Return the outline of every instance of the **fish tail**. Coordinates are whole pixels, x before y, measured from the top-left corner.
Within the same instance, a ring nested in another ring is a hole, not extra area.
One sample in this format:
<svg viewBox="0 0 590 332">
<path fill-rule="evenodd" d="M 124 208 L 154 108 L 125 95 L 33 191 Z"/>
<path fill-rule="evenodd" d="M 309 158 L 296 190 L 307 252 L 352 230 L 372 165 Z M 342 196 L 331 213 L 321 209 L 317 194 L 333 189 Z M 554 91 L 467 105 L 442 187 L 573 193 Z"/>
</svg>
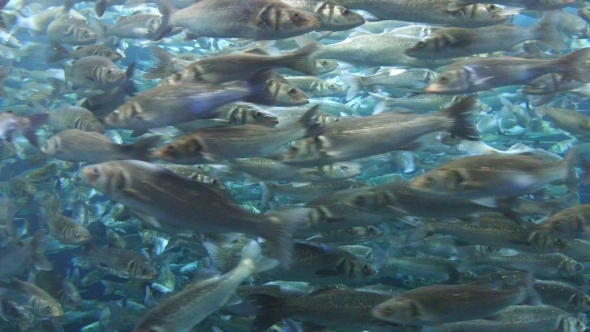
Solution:
<svg viewBox="0 0 590 332">
<path fill-rule="evenodd" d="M 278 265 L 278 261 L 275 259 L 267 258 L 263 256 L 260 246 L 256 241 L 250 241 L 244 248 L 242 252 L 242 257 L 241 262 L 253 263 L 254 273 L 259 273 L 273 268 Z"/>
<path fill-rule="evenodd" d="M 561 162 L 561 166 L 564 167 L 567 173 L 565 181 L 564 181 L 571 192 L 577 192 L 578 181 L 576 172 L 573 165 L 577 162 L 578 158 L 578 147 L 572 147 Z M 582 164 L 582 178 L 587 177 L 588 170 L 586 169 L 584 164 Z"/>
<path fill-rule="evenodd" d="M 252 294 L 247 297 L 247 303 L 257 308 L 257 314 L 250 328 L 250 332 L 263 332 L 282 320 L 284 315 L 282 310 L 287 300 L 265 294 Z"/>
<path fill-rule="evenodd" d="M 103 296 L 109 295 L 115 292 L 116 291 L 116 287 L 110 282 L 101 281 L 101 282 L 105 288 L 103 292 Z"/>
<path fill-rule="evenodd" d="M 314 55 L 319 48 L 319 45 L 315 44 L 310 44 L 303 47 L 298 50 L 291 53 L 288 60 L 285 64 L 288 68 L 310 75 L 318 75 L 319 73 L 314 61 Z"/>
<path fill-rule="evenodd" d="M 53 269 L 52 265 L 47 259 L 43 253 L 44 253 L 48 244 L 45 230 L 38 230 L 33 236 L 29 244 L 30 248 L 32 252 L 32 263 L 40 270 L 49 271 Z"/>
<path fill-rule="evenodd" d="M 133 77 L 136 64 L 137 63 L 133 62 L 128 67 L 125 72 L 126 80 L 122 87 L 126 95 L 131 96 L 135 95 L 139 90 L 137 88 L 134 83 Z"/>
<path fill-rule="evenodd" d="M 267 206 L 274 198 L 274 193 L 270 187 L 271 185 L 264 182 L 260 182 L 259 184 L 261 188 L 262 192 L 262 194 L 261 203 L 265 206 Z"/>
<path fill-rule="evenodd" d="M 6 65 L 1 67 L 0 68 L 0 98 L 4 98 L 6 97 L 6 93 L 4 89 L 4 82 L 6 78 L 7 78 L 11 71 L 12 67 L 11 65 Z"/>
<path fill-rule="evenodd" d="M 300 118 L 298 122 L 302 127 L 306 129 L 305 137 L 312 137 L 320 135 L 324 133 L 325 128 L 318 120 L 318 111 L 321 105 L 316 105 L 311 108 Z"/>
<path fill-rule="evenodd" d="M 563 56 L 557 60 L 564 68 L 564 72 L 569 78 L 585 83 L 590 83 L 590 67 L 585 63 L 590 60 L 590 48 L 582 48 Z"/>
<path fill-rule="evenodd" d="M 36 130 L 40 127 L 46 123 L 49 117 L 49 113 L 39 113 L 41 114 L 36 114 L 24 117 L 19 118 L 21 129 L 23 134 L 27 139 L 33 146 L 37 147 L 39 146 L 38 142 L 38 138 L 36 134 Z"/>
<path fill-rule="evenodd" d="M 277 258 L 284 267 L 288 267 L 292 264 L 293 242 L 293 235 L 297 229 L 304 225 L 309 218 L 310 209 L 305 208 L 296 208 L 280 211 L 276 211 L 266 216 L 267 223 L 264 224 L 262 230 L 265 235 L 262 236 L 268 245 L 269 253 L 273 258 Z"/>
<path fill-rule="evenodd" d="M 87 19 L 89 25 L 93 28 L 97 35 L 97 40 L 104 41 L 107 39 L 107 28 L 108 28 L 103 22 L 96 18 L 89 16 Z"/>
<path fill-rule="evenodd" d="M 149 47 L 156 61 L 153 67 L 148 69 L 147 72 L 141 76 L 145 79 L 153 79 L 166 77 L 174 74 L 173 69 L 172 60 L 175 57 L 170 53 L 159 47 L 154 45 L 150 45 Z"/>
<path fill-rule="evenodd" d="M 108 0 L 96 0 L 95 7 L 95 11 L 98 17 L 102 17 L 107 8 Z"/>
<path fill-rule="evenodd" d="M 473 108 L 478 99 L 477 95 L 472 95 L 451 106 L 443 111 L 447 116 L 453 120 L 453 124 L 449 131 L 452 134 L 468 140 L 478 140 L 479 135 L 475 126 L 468 119 Z"/>
<path fill-rule="evenodd" d="M 130 159 L 145 161 L 149 161 L 151 158 L 151 154 L 149 150 L 155 147 L 160 141 L 160 136 L 153 136 L 137 140 L 135 143 L 123 146 L 124 148 L 129 149 L 131 154 Z"/>
<path fill-rule="evenodd" d="M 51 47 L 54 52 L 54 54 L 49 57 L 47 61 L 47 63 L 54 63 L 70 57 L 70 52 L 64 47 L 63 46 L 56 42 L 51 42 Z"/>
<path fill-rule="evenodd" d="M 531 29 L 536 33 L 539 41 L 551 47 L 555 50 L 561 50 L 567 47 L 563 37 L 558 26 L 560 22 L 561 15 L 559 15 L 560 11 L 545 11 L 540 22 Z"/>
<path fill-rule="evenodd" d="M 363 88 L 362 81 L 362 76 L 358 75 L 350 74 L 348 75 L 342 75 L 340 76 L 340 80 L 348 86 L 347 94 L 346 96 L 346 100 L 349 101 L 358 95 L 362 88 Z"/>
<path fill-rule="evenodd" d="M 169 25 L 170 17 L 177 9 L 172 6 L 164 0 L 154 0 L 162 16 L 160 25 L 154 34 L 153 40 L 155 41 L 160 40 L 172 31 L 172 26 Z"/>
</svg>

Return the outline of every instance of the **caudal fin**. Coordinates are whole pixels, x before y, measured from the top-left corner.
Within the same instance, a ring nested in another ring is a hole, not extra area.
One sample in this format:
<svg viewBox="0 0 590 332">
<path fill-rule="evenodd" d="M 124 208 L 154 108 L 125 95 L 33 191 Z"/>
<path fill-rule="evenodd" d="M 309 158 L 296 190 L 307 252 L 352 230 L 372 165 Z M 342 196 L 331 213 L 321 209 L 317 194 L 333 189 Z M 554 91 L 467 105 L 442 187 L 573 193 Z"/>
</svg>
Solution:
<svg viewBox="0 0 590 332">
<path fill-rule="evenodd" d="M 577 175 L 575 171 L 574 166 L 578 158 L 578 149 L 579 148 L 575 147 L 570 149 L 561 163 L 566 170 L 567 176 L 564 182 L 568 186 L 569 190 L 573 192 L 577 192 L 578 182 Z M 588 173 L 587 164 L 582 163 L 582 178 L 584 179 L 588 176 L 587 173 Z"/>
<path fill-rule="evenodd" d="M 557 51 L 561 50 L 567 47 L 565 43 L 563 35 L 562 35 L 558 26 L 560 22 L 562 15 L 560 15 L 561 11 L 545 11 L 540 22 L 535 26 L 533 28 L 537 35 L 538 40 L 543 43 L 549 46 Z"/>
<path fill-rule="evenodd" d="M 164 0 L 154 0 L 162 16 L 161 22 L 157 30 L 155 31 L 153 39 L 155 41 L 160 40 L 170 33 L 172 31 L 173 27 L 169 25 L 170 17 L 177 9 L 173 7 Z"/>
<path fill-rule="evenodd" d="M 590 83 L 590 67 L 585 63 L 590 60 L 590 48 L 582 48 L 563 56 L 557 60 L 563 68 L 565 75 L 572 79 L 585 83 Z"/>
<path fill-rule="evenodd" d="M 46 123 L 49 117 L 49 113 L 41 113 L 19 118 L 19 121 L 21 125 L 21 129 L 23 134 L 27 139 L 33 146 L 37 147 L 39 146 L 38 142 L 38 138 L 36 134 L 36 131 L 38 128 Z"/>
<path fill-rule="evenodd" d="M 314 55 L 319 48 L 319 45 L 315 44 L 310 44 L 303 47 L 296 51 L 295 51 L 288 55 L 287 61 L 285 62 L 285 66 L 294 70 L 310 75 L 319 75 L 320 73 L 317 67 L 316 67 Z"/>
<path fill-rule="evenodd" d="M 53 63 L 61 61 L 61 60 L 69 58 L 71 56 L 69 51 L 64 47 L 58 43 L 54 42 L 51 42 L 51 47 L 53 50 L 55 54 L 51 55 L 48 59 L 47 62 L 49 63 Z"/>
<path fill-rule="evenodd" d="M 346 96 L 346 100 L 349 101 L 358 95 L 362 88 L 363 88 L 362 83 L 362 76 L 358 75 L 350 74 L 346 75 L 342 75 L 340 76 L 340 80 L 348 86 L 347 94 Z"/>
<path fill-rule="evenodd" d="M 260 246 L 256 241 L 251 241 L 243 248 L 242 254 L 241 263 L 245 263 L 252 264 L 254 269 L 253 273 L 259 273 L 273 268 L 278 265 L 278 261 L 275 259 L 267 258 L 263 256 Z"/>
<path fill-rule="evenodd" d="M 166 51 L 161 48 L 154 45 L 148 45 L 156 61 L 153 67 L 148 69 L 142 76 L 145 79 L 154 79 L 166 77 L 174 74 L 172 62 L 171 62 L 174 57 L 172 54 Z"/>
<path fill-rule="evenodd" d="M 40 270 L 49 271 L 53 269 L 52 265 L 47 259 L 44 254 L 45 251 L 48 244 L 48 242 L 45 231 L 40 229 L 33 236 L 29 243 L 30 249 L 32 253 L 32 263 Z"/>
<path fill-rule="evenodd" d="M 102 17 L 107 7 L 108 0 L 96 0 L 95 5 L 95 11 L 98 17 Z"/>
<path fill-rule="evenodd" d="M 160 141 L 160 136 L 153 136 L 141 139 L 132 144 L 122 146 L 130 153 L 129 159 L 139 160 L 144 161 L 149 161 L 151 158 L 151 153 L 149 150 L 156 147 Z"/>
<path fill-rule="evenodd" d="M 247 302 L 251 305 L 257 307 L 257 314 L 250 328 L 250 332 L 262 332 L 266 331 L 275 324 L 281 321 L 284 315 L 282 309 L 287 300 L 265 294 L 252 294 L 247 297 Z"/>
<path fill-rule="evenodd" d="M 321 105 L 316 105 L 311 108 L 299 119 L 298 123 L 305 128 L 306 128 L 306 132 L 303 138 L 317 136 L 323 134 L 326 128 L 319 122 L 318 117 L 318 111 Z"/>
<path fill-rule="evenodd" d="M 283 267 L 288 267 L 292 264 L 293 242 L 293 233 L 306 222 L 309 218 L 310 209 L 304 208 L 295 208 L 286 210 L 276 211 L 271 214 L 266 215 L 267 222 L 264 226 L 264 233 L 263 237 L 268 245 L 268 254 L 273 257 L 278 259 Z"/>
<path fill-rule="evenodd" d="M 474 141 L 479 139 L 479 135 L 477 130 L 473 123 L 469 121 L 469 116 L 477 101 L 477 95 L 472 95 L 451 106 L 443 111 L 446 114 L 453 120 L 453 124 L 449 131 L 452 134 L 465 139 Z"/>
</svg>

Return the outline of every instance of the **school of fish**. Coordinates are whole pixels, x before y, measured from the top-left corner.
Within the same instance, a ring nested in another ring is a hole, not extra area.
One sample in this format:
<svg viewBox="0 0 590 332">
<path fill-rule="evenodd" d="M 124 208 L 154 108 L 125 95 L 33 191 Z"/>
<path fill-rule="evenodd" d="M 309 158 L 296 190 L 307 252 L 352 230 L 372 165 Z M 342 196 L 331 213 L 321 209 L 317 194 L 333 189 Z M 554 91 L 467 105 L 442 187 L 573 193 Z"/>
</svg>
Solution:
<svg viewBox="0 0 590 332">
<path fill-rule="evenodd" d="M 590 81 L 590 1 L 569 0 L 0 0 L 0 332 L 263 332 L 581 332 L 587 329 L 590 310 Z"/>
</svg>

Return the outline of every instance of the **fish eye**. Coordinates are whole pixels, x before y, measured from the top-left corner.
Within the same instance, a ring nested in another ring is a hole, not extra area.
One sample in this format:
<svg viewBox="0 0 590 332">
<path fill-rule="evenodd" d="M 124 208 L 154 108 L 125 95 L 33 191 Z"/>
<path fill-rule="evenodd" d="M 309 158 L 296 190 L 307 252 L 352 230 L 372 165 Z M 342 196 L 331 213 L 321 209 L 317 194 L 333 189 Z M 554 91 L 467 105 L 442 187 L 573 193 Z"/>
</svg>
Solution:
<svg viewBox="0 0 590 332">
<path fill-rule="evenodd" d="M 424 48 L 426 47 L 426 43 L 422 41 L 419 41 L 416 45 L 417 48 Z"/>
<path fill-rule="evenodd" d="M 110 51 L 106 51 L 105 54 L 107 56 L 111 56 L 112 53 Z"/>
<path fill-rule="evenodd" d="M 297 90 L 295 88 L 291 88 L 288 90 L 288 94 L 292 96 L 296 95 L 297 94 Z"/>
<path fill-rule="evenodd" d="M 108 69 L 107 71 L 107 75 L 112 75 L 113 71 L 112 69 Z"/>
<path fill-rule="evenodd" d="M 575 266 L 575 270 L 578 271 L 584 270 L 583 269 L 583 267 L 581 263 L 577 263 Z"/>
<path fill-rule="evenodd" d="M 329 89 L 334 90 L 335 88 L 334 84 L 329 84 L 328 87 Z"/>
<path fill-rule="evenodd" d="M 449 79 L 445 76 L 441 76 L 439 79 L 440 83 L 448 83 Z"/>
<path fill-rule="evenodd" d="M 345 9 L 341 12 L 342 14 L 342 15 L 346 16 L 352 13 L 351 12 L 349 9 Z"/>
<path fill-rule="evenodd" d="M 292 16 L 293 19 L 300 19 L 300 17 L 299 13 L 295 12 Z"/>
<path fill-rule="evenodd" d="M 340 168 L 343 170 L 347 170 L 350 168 L 347 166 L 341 166 Z"/>
<path fill-rule="evenodd" d="M 491 4 L 486 7 L 490 10 L 495 10 L 499 8 L 496 6 L 497 5 Z"/>
<path fill-rule="evenodd" d="M 75 237 L 79 237 L 80 236 L 80 232 L 79 231 L 75 231 L 74 234 Z"/>
<path fill-rule="evenodd" d="M 254 115 L 255 118 L 259 118 L 263 116 L 264 115 L 260 112 L 256 112 Z"/>
<path fill-rule="evenodd" d="M 88 35 L 91 33 L 87 30 L 85 30 L 84 33 L 84 35 Z"/>
<path fill-rule="evenodd" d="M 323 66 L 328 66 L 329 64 L 327 60 L 322 60 L 321 63 Z"/>
<path fill-rule="evenodd" d="M 95 175 L 99 175 L 100 173 L 98 167 L 93 167 L 93 174 Z"/>
</svg>

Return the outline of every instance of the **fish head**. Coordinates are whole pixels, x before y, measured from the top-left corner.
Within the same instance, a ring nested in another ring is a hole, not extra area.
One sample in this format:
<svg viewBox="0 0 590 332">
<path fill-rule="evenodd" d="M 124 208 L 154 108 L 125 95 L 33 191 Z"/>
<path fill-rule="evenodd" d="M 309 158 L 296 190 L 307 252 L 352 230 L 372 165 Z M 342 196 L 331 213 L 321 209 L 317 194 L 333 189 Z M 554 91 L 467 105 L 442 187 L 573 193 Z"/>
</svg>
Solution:
<svg viewBox="0 0 590 332">
<path fill-rule="evenodd" d="M 229 116 L 228 118 L 230 125 L 242 125 L 249 124 L 260 125 L 270 127 L 274 127 L 278 122 L 278 118 L 274 114 L 252 104 L 244 103 L 236 103 L 229 112 Z"/>
<path fill-rule="evenodd" d="M 470 89 L 472 84 L 470 80 L 470 71 L 466 68 L 462 66 L 455 66 L 457 67 L 452 67 L 446 70 L 442 73 L 428 85 L 425 90 L 426 93 L 441 94 L 458 94 L 470 91 Z"/>
<path fill-rule="evenodd" d="M 511 16 L 502 8 L 496 5 L 492 4 L 474 4 L 462 8 L 460 11 L 464 9 L 464 12 L 469 14 L 473 21 L 484 21 L 489 22 L 491 21 L 499 23 L 507 22 Z M 474 8 L 468 8 L 472 6 Z"/>
<path fill-rule="evenodd" d="M 317 59 L 319 60 L 314 60 L 315 67 L 320 75 L 326 73 L 330 72 L 338 68 L 338 66 L 337 62 L 333 60 L 323 59 Z"/>
<path fill-rule="evenodd" d="M 96 49 L 95 55 L 101 56 L 109 59 L 114 62 L 119 60 L 123 58 L 123 56 L 109 47 L 104 45 Z"/>
<path fill-rule="evenodd" d="M 86 166 L 80 171 L 82 180 L 90 186 L 106 194 L 112 194 L 118 191 L 121 191 L 127 188 L 131 181 L 130 176 L 126 170 L 115 162 L 106 162 L 104 163 Z"/>
<path fill-rule="evenodd" d="M 564 257 L 560 262 L 557 267 L 557 269 L 561 274 L 565 276 L 569 276 L 579 274 L 583 272 L 584 268 L 584 266 L 580 263 L 574 260 L 564 256 Z"/>
<path fill-rule="evenodd" d="M 582 216 L 575 214 L 569 216 L 557 217 L 552 218 L 542 223 L 539 227 L 540 231 L 547 233 L 554 236 L 564 237 L 568 238 L 573 237 L 577 235 L 583 234 L 589 231 L 586 226 L 586 222 Z"/>
<path fill-rule="evenodd" d="M 406 323 L 413 323 L 419 317 L 423 307 L 416 301 L 409 299 L 400 298 L 398 297 L 382 303 L 374 307 L 371 312 L 373 317 L 390 322 L 403 324 Z"/>
<path fill-rule="evenodd" d="M 316 29 L 320 27 L 321 23 L 314 13 L 309 12 L 294 8 L 284 4 L 269 5 L 261 12 L 257 26 L 264 34 L 287 36 L 296 36 Z"/>
<path fill-rule="evenodd" d="M 181 160 L 190 158 L 198 154 L 202 151 L 204 146 L 200 139 L 191 135 L 187 135 L 160 148 L 155 150 L 152 155 L 155 159 L 156 158 L 169 161 Z"/>
<path fill-rule="evenodd" d="M 129 262 L 128 267 L 128 271 L 131 276 L 137 279 L 142 280 L 154 280 L 159 278 L 159 273 L 158 269 L 153 266 L 153 265 L 146 261 L 142 261 L 134 259 Z"/>
<path fill-rule="evenodd" d="M 52 318 L 53 317 L 58 317 L 63 315 L 63 310 L 60 304 L 53 300 L 48 300 L 42 299 L 36 296 L 31 303 L 35 313 L 42 317 Z"/>
<path fill-rule="evenodd" d="M 76 45 L 87 45 L 92 44 L 96 41 L 97 35 L 97 34 L 91 27 L 84 24 L 84 25 L 79 26 L 74 29 L 72 37 L 73 41 Z"/>
<path fill-rule="evenodd" d="M 65 234 L 66 239 L 70 242 L 76 244 L 81 244 L 89 242 L 91 240 L 91 236 L 89 232 L 86 228 L 81 225 L 80 225 L 76 227 L 72 227 L 68 228 L 66 233 Z"/>
<path fill-rule="evenodd" d="M 303 91 L 287 83 L 281 82 L 277 80 L 271 79 L 266 82 L 266 92 L 272 100 L 273 105 L 280 105 L 291 106 L 304 105 L 309 102 L 308 97 Z"/>
<path fill-rule="evenodd" d="M 96 132 L 103 133 L 104 131 L 104 125 L 95 117 L 94 116 L 89 114 L 88 116 L 81 116 L 76 119 L 74 123 L 74 128 L 80 130 L 90 132 Z"/>
<path fill-rule="evenodd" d="M 361 15 L 352 11 L 351 10 L 330 1 L 327 1 L 316 10 L 316 11 L 323 28 L 332 31 L 336 31 L 352 29 L 362 25 L 365 23 L 364 17 Z"/>
<path fill-rule="evenodd" d="M 99 81 L 103 83 L 104 85 L 112 87 L 116 87 L 122 84 L 126 81 L 126 77 L 125 72 L 115 65 L 103 66 L 99 73 L 100 77 L 99 76 Z"/>
<path fill-rule="evenodd" d="M 104 118 L 104 122 L 107 127 L 114 128 L 123 128 L 127 126 L 133 126 L 142 122 L 142 118 L 143 110 L 140 104 L 132 101 L 129 101 L 122 105 L 118 108 L 109 114 Z"/>
<path fill-rule="evenodd" d="M 423 40 L 418 41 L 410 47 L 405 50 L 405 54 L 411 57 L 415 57 L 419 58 L 433 53 L 439 51 L 441 47 L 439 44 L 442 40 L 444 40 L 443 36 L 438 36 L 431 36 L 421 39 Z"/>
</svg>

